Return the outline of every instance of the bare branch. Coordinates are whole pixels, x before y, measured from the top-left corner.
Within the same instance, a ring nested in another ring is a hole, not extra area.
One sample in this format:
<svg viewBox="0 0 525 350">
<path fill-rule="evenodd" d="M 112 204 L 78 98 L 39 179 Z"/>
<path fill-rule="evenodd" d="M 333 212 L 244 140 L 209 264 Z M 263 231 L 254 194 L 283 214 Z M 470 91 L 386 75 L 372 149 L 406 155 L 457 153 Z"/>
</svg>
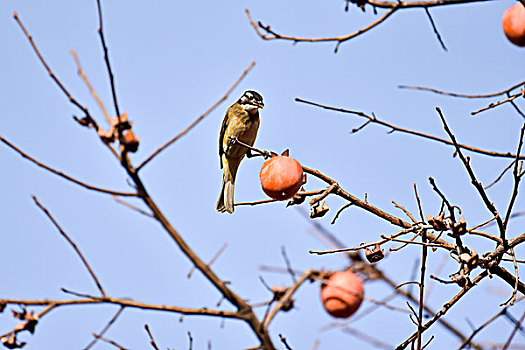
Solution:
<svg viewBox="0 0 525 350">
<path fill-rule="evenodd" d="M 0 141 L 16 152 L 24 158 L 28 160 L 38 166 L 50 172 L 67 180 L 83 187 L 87 189 L 102 193 L 118 196 L 135 197 L 139 195 L 137 193 L 123 192 L 109 190 L 89 185 L 81 181 L 75 179 L 68 175 L 54 169 L 38 161 L 30 156 L 8 141 L 4 138 L 0 136 Z"/>
<path fill-rule="evenodd" d="M 110 327 L 111 327 L 121 314 L 123 312 L 124 308 L 125 307 L 120 307 L 118 311 L 115 314 L 98 334 L 93 334 L 95 339 L 92 340 L 84 349 L 84 350 L 88 350 L 92 348 L 97 342 L 100 338 L 101 341 L 103 336 L 107 331 Z"/>
<path fill-rule="evenodd" d="M 253 62 L 248 66 L 237 80 L 218 101 L 214 104 L 186 128 L 170 140 L 160 147 L 141 163 L 136 169 L 137 173 L 141 169 L 154 158 L 160 153 L 179 139 L 186 134 L 223 102 L 228 98 L 231 93 L 239 84 L 255 65 L 255 61 L 251 61 Z"/>
<path fill-rule="evenodd" d="M 104 104 L 100 98 L 83 70 L 79 59 L 75 50 L 71 50 L 70 52 L 74 59 L 77 67 L 77 73 L 82 79 L 101 110 L 108 124 L 111 125 L 110 116 L 106 109 Z"/>
<path fill-rule="evenodd" d="M 444 43 L 438 30 L 430 13 L 428 7 L 424 7 L 424 9 L 432 27 L 437 39 L 438 39 L 439 42 L 444 51 L 448 51 Z"/>
<path fill-rule="evenodd" d="M 520 135 L 516 154 L 516 158 L 514 162 L 514 167 L 513 171 L 514 183 L 513 192 L 512 192 L 510 201 L 509 201 L 505 217 L 503 224 L 504 229 L 506 229 L 510 218 L 515 200 L 518 194 L 519 184 L 522 176 L 521 169 L 522 162 L 519 161 L 519 155 L 521 154 L 521 150 L 523 145 L 523 141 L 525 129 L 525 122 L 521 128 Z M 517 169 L 520 168 L 520 171 Z"/>
<path fill-rule="evenodd" d="M 443 115 L 440 108 L 436 107 L 436 111 L 437 111 L 440 117 L 443 124 L 445 130 L 454 144 L 456 150 L 466 169 L 471 179 L 472 184 L 477 190 L 484 203 L 487 208 L 496 218 L 500 232 L 500 238 L 505 242 L 505 228 L 497 210 L 494 205 L 489 199 L 483 187 L 476 177 L 470 165 L 470 162 L 464 156 L 457 142 L 455 137 L 449 128 Z M 519 159 L 519 155 L 516 155 L 515 158 Z"/>
<path fill-rule="evenodd" d="M 472 281 L 472 284 L 466 286 L 449 301 L 448 303 L 444 304 L 443 308 L 438 312 L 428 321 L 420 328 L 422 329 L 415 332 L 415 333 L 398 346 L 397 345 L 396 350 L 404 349 L 413 341 L 418 337 L 418 333 L 422 333 L 427 330 L 430 326 L 440 318 L 474 286 L 478 283 L 485 277 L 489 274 L 485 270 Z"/>
<path fill-rule="evenodd" d="M 71 239 L 67 234 L 56 221 L 50 213 L 38 200 L 34 195 L 32 197 L 35 203 L 46 215 L 60 233 L 72 247 L 75 251 L 88 271 L 96 285 L 102 296 L 106 298 L 106 294 L 103 289 L 98 279 L 81 252 L 75 243 Z"/>
<path fill-rule="evenodd" d="M 87 108 L 79 103 L 69 92 L 61 82 L 55 75 L 41 54 L 39 50 L 34 42 L 32 37 L 27 30 L 19 18 L 17 13 L 14 11 L 13 17 L 20 27 L 28 40 L 38 58 L 52 79 L 61 90 L 66 96 L 70 102 L 81 110 L 94 126 L 96 131 L 98 132 L 99 128 L 95 120 L 91 116 Z"/>
<path fill-rule="evenodd" d="M 149 337 L 151 346 L 156 350 L 160 350 L 156 344 L 156 343 L 153 337 L 151 332 L 150 331 L 149 326 L 146 324 L 145 323 L 144 327 Z"/>
<path fill-rule="evenodd" d="M 468 94 L 464 94 L 448 92 L 443 91 L 431 88 L 425 87 L 416 86 L 400 85 L 399 88 L 404 89 L 408 89 L 424 91 L 431 92 L 438 94 L 454 97 L 475 99 L 478 98 L 488 98 L 495 97 L 506 94 L 515 89 L 525 84 L 525 81 L 522 81 L 504 90 L 498 92 L 487 94 L 480 94 L 476 95 Z"/>
<path fill-rule="evenodd" d="M 367 26 L 360 29 L 350 34 L 330 37 L 318 38 L 303 38 L 279 34 L 275 32 L 268 26 L 263 25 L 261 22 L 255 23 L 250 14 L 249 10 L 247 8 L 245 11 L 252 26 L 258 35 L 265 40 L 273 40 L 277 39 L 291 41 L 295 43 L 300 42 L 337 42 L 336 51 L 340 43 L 342 43 L 358 36 L 372 29 L 382 23 L 396 11 L 400 6 L 392 6 L 385 14 L 375 21 Z M 259 28 L 263 29 L 268 35 L 262 33 Z"/>
<path fill-rule="evenodd" d="M 104 59 L 109 77 L 111 90 L 112 94 L 115 111 L 118 118 L 119 122 L 121 121 L 121 115 L 118 104 L 115 85 L 113 71 L 112 71 L 109 59 L 108 51 L 103 30 L 103 25 L 102 12 L 100 0 L 97 0 L 97 5 L 99 21 L 99 27 L 98 32 L 103 50 L 104 54 Z M 118 129 L 119 137 L 122 130 Z"/>
<path fill-rule="evenodd" d="M 395 131 L 409 134 L 428 139 L 449 145 L 454 145 L 454 142 L 431 135 L 407 129 L 401 128 L 368 115 L 362 112 L 324 105 L 318 103 L 305 100 L 300 98 L 296 98 L 295 101 L 299 102 L 334 111 L 356 115 L 367 119 L 374 123 L 378 124 Z M 458 146 L 463 149 L 476 153 L 494 157 L 507 158 L 515 159 L 517 156 L 508 152 L 506 153 L 490 151 L 458 143 Z M 521 160 L 525 159 L 522 155 L 519 159 Z"/>
</svg>

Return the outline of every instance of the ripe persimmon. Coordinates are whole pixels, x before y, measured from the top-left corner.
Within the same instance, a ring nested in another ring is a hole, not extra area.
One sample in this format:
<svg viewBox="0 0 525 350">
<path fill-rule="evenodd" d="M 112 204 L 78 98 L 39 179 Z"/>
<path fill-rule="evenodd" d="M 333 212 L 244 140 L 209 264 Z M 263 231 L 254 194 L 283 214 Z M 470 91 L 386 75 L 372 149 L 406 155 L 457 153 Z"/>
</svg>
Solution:
<svg viewBox="0 0 525 350">
<path fill-rule="evenodd" d="M 327 284 L 322 284 L 321 291 L 321 298 L 324 308 L 331 316 L 339 318 L 348 318 L 358 310 L 362 302 L 364 294 L 363 284 L 361 280 L 357 275 L 350 271 L 338 271 L 329 276 Z"/>
<path fill-rule="evenodd" d="M 504 32 L 508 40 L 514 44 L 521 47 L 525 47 L 525 6 L 518 2 L 506 10 L 503 15 L 502 22 Z"/>
<path fill-rule="evenodd" d="M 298 161 L 293 158 L 285 156 L 278 156 L 268 159 L 263 165 L 260 172 L 260 179 L 263 191 L 270 197 L 277 200 L 285 200 L 294 196 L 300 188 L 303 182 L 303 173 L 302 168 Z"/>
</svg>

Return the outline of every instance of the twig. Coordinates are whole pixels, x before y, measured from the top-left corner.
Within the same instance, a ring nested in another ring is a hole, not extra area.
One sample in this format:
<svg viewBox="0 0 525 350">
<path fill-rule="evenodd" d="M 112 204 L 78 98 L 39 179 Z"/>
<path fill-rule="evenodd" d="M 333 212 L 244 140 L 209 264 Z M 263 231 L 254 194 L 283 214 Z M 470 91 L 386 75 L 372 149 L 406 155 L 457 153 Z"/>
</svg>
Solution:
<svg viewBox="0 0 525 350">
<path fill-rule="evenodd" d="M 337 189 L 338 185 L 337 183 L 333 183 L 325 189 L 320 195 L 312 199 L 309 203 L 310 206 L 314 206 L 317 202 L 318 203 L 325 198 L 331 193 L 335 190 Z"/>
<path fill-rule="evenodd" d="M 342 211 L 353 205 L 352 203 L 348 203 L 344 205 L 343 205 L 336 213 L 334 217 L 331 222 L 331 225 L 335 224 L 335 223 Z"/>
<path fill-rule="evenodd" d="M 451 220 L 453 222 L 455 222 L 454 207 L 455 206 L 452 206 L 445 196 L 439 189 L 436 184 L 434 179 L 431 177 L 428 178 L 429 182 L 432 186 L 434 191 L 439 195 L 447 207 L 449 211 Z"/>
<path fill-rule="evenodd" d="M 359 116 L 367 119 L 374 123 L 381 125 L 394 131 L 413 135 L 445 144 L 450 145 L 454 145 L 454 142 L 431 135 L 407 129 L 401 128 L 368 115 L 362 112 L 324 105 L 318 103 L 305 100 L 300 98 L 296 98 L 295 101 L 311 105 L 325 109 Z M 476 153 L 494 157 L 515 159 L 516 155 L 509 153 L 510 152 L 505 153 L 490 151 L 458 143 L 458 147 Z M 519 157 L 520 160 L 525 159 L 524 155 Z"/>
<path fill-rule="evenodd" d="M 62 306 L 85 305 L 109 304 L 145 310 L 160 311 L 170 312 L 184 315 L 205 316 L 214 316 L 222 318 L 245 320 L 246 316 L 241 315 L 237 312 L 229 311 L 217 310 L 206 308 L 190 308 L 167 305 L 154 304 L 137 301 L 130 299 L 116 298 L 108 296 L 104 298 L 89 295 L 85 295 L 80 299 L 73 299 L 57 300 L 45 299 L 37 300 L 15 299 L 0 299 L 0 303 L 6 304 L 32 306 L 51 306 L 51 310 Z M 65 293 L 82 296 L 82 294 L 73 292 L 63 289 Z"/>
<path fill-rule="evenodd" d="M 38 58 L 52 79 L 65 95 L 70 102 L 81 110 L 90 121 L 93 125 L 96 131 L 98 132 L 99 128 L 95 120 L 91 116 L 87 108 L 79 103 L 69 92 L 61 82 L 55 75 L 41 54 L 39 50 L 34 42 L 32 37 L 27 30 L 19 18 L 17 13 L 14 11 L 13 16 L 25 35 Z"/>
<path fill-rule="evenodd" d="M 525 80 L 514 85 L 509 88 L 495 93 L 485 94 L 472 95 L 447 92 L 431 88 L 426 87 L 414 86 L 400 85 L 399 88 L 404 89 L 408 89 L 424 91 L 432 92 L 438 94 L 462 98 L 489 98 L 498 96 L 506 94 L 511 91 L 525 84 Z"/>
<path fill-rule="evenodd" d="M 474 286 L 478 283 L 485 277 L 488 275 L 487 271 L 483 271 L 473 280 L 471 285 L 466 286 L 458 293 L 447 303 L 443 307 L 440 311 L 435 314 L 430 320 L 421 327 L 421 334 L 425 331 L 442 316 L 470 290 Z M 419 329 L 395 349 L 397 350 L 404 349 L 413 341 L 418 337 Z"/>
<path fill-rule="evenodd" d="M 210 266 L 213 264 L 224 251 L 228 245 L 226 241 L 221 247 L 214 255 L 210 260 L 207 265 Z M 189 279 L 195 269 L 195 266 L 192 266 L 187 276 Z"/>
<path fill-rule="evenodd" d="M 160 153 L 175 142 L 180 138 L 186 134 L 223 102 L 228 98 L 231 93 L 239 84 L 255 65 L 255 61 L 252 61 L 250 65 L 248 66 L 237 80 L 218 101 L 214 104 L 186 128 L 170 140 L 160 147 L 141 163 L 136 169 L 137 173 L 139 171 L 148 163 Z"/>
<path fill-rule="evenodd" d="M 508 102 L 512 102 L 516 98 L 521 96 L 521 93 L 519 93 L 508 97 L 508 98 L 498 102 L 489 104 L 489 106 L 479 109 L 475 111 L 471 112 L 471 115 L 475 115 L 479 113 L 496 107 Z"/>
<path fill-rule="evenodd" d="M 279 337 L 281 341 L 286 348 L 288 350 L 293 350 L 287 342 L 286 338 L 281 334 L 279 332 Z"/>
<path fill-rule="evenodd" d="M 93 337 L 95 337 L 96 340 L 100 340 L 109 344 L 112 345 L 120 350 L 129 350 L 116 342 L 110 339 L 106 338 L 101 335 L 94 333 L 93 334 L 92 333 Z"/>
<path fill-rule="evenodd" d="M 401 210 L 411 219 L 414 224 L 418 222 L 417 221 L 409 211 L 408 213 L 408 210 L 402 206 L 401 206 L 394 201 L 392 201 L 395 207 Z"/>
<path fill-rule="evenodd" d="M 191 350 L 193 349 L 193 339 L 192 335 L 190 331 L 187 332 L 189 340 L 189 344 L 188 349 Z"/>
<path fill-rule="evenodd" d="M 150 330 L 148 325 L 146 324 L 145 323 L 144 327 L 149 337 L 151 346 L 156 350 L 159 350 L 158 346 L 157 346 L 155 341 Z"/>
<path fill-rule="evenodd" d="M 275 316 L 281 309 L 291 298 L 293 295 L 302 284 L 318 272 L 311 270 L 306 270 L 292 286 L 287 289 L 285 294 L 281 297 L 274 307 L 263 320 L 262 324 L 265 329 L 267 329 L 269 325 Z"/>
<path fill-rule="evenodd" d="M 467 171 L 471 179 L 471 182 L 478 192 L 488 210 L 496 217 L 496 221 L 498 225 L 500 233 L 500 237 L 505 243 L 505 227 L 501 219 L 497 210 L 494 205 L 489 199 L 483 187 L 476 177 L 470 165 L 470 162 L 464 156 L 457 142 L 455 137 L 449 128 L 443 115 L 440 108 L 436 106 L 436 110 L 440 117 L 443 124 L 445 130 L 454 144 L 455 148 Z M 516 155 L 515 158 L 519 159 L 519 155 Z"/>
<path fill-rule="evenodd" d="M 102 287 L 98 279 L 85 258 L 75 243 L 71 239 L 67 234 L 56 221 L 50 213 L 38 200 L 34 195 L 32 197 L 36 205 L 40 208 L 53 224 L 59 232 L 62 235 L 75 251 L 88 271 L 96 285 L 101 294 L 105 298 L 107 296 Z"/>
<path fill-rule="evenodd" d="M 515 276 L 516 282 L 511 295 L 508 300 L 501 304 L 499 305 L 502 306 L 508 304 L 512 306 L 515 302 L 519 284 L 519 274 L 518 269 L 517 262 L 514 250 L 513 248 L 510 248 L 510 254 L 512 255 L 514 268 L 515 272 Z"/>
<path fill-rule="evenodd" d="M 84 82 L 93 97 L 98 105 L 105 118 L 107 123 L 111 126 L 111 122 L 109 114 L 106 109 L 104 104 L 98 95 L 96 91 L 90 82 L 87 76 L 83 70 L 79 59 L 75 50 L 71 50 L 70 52 L 74 59 L 77 67 L 77 72 Z"/>
<path fill-rule="evenodd" d="M 295 283 L 297 282 L 295 273 L 292 267 L 289 259 L 286 253 L 286 250 L 284 244 L 281 248 L 281 253 L 285 262 L 287 269 L 292 279 L 293 283 Z"/>
<path fill-rule="evenodd" d="M 437 39 L 438 39 L 439 42 L 444 51 L 448 51 L 445 45 L 437 28 L 429 11 L 428 7 L 424 7 L 424 9 L 432 27 Z"/>
<path fill-rule="evenodd" d="M 371 336 L 362 332 L 357 329 L 348 327 L 344 327 L 343 329 L 342 327 L 342 332 L 352 335 L 361 340 L 372 345 L 376 349 L 392 349 L 392 345 L 391 344 L 387 344 L 378 339 Z"/>
<path fill-rule="evenodd" d="M 117 196 L 113 195 L 113 199 L 118 203 L 123 205 L 141 214 L 151 218 L 154 218 L 153 214 L 152 214 L 129 203 L 121 199 Z"/>
<path fill-rule="evenodd" d="M 488 189 L 494 185 L 501 180 L 501 179 L 504 175 L 513 165 L 515 161 L 512 161 L 499 175 L 494 181 L 489 184 L 490 185 L 485 186 L 485 189 Z"/>
<path fill-rule="evenodd" d="M 103 336 L 107 331 L 114 323 L 124 310 L 124 307 L 121 306 L 117 312 L 115 314 L 103 328 L 98 334 L 94 333 L 93 334 L 94 338 L 84 349 L 84 350 L 88 350 L 92 348 L 97 342 L 100 338 L 101 341 Z"/>
<path fill-rule="evenodd" d="M 104 54 L 104 60 L 106 64 L 107 71 L 108 73 L 115 111 L 120 124 L 121 121 L 121 115 L 118 104 L 113 72 L 111 68 L 108 52 L 108 49 L 106 43 L 103 29 L 103 25 L 102 12 L 100 0 L 97 0 L 97 7 L 98 11 L 99 25 L 98 32 L 103 50 Z M 122 129 L 118 129 L 120 137 L 121 130 Z"/>
<path fill-rule="evenodd" d="M 512 331 L 508 339 L 502 348 L 502 350 L 506 350 L 509 347 L 512 340 L 516 332 L 520 327 L 520 326 L 525 318 L 525 312 L 524 312 L 521 317 L 519 321 L 515 324 L 515 326 Z"/>
<path fill-rule="evenodd" d="M 442 244 L 428 243 L 424 242 L 410 241 L 393 238 L 387 237 L 383 235 L 380 235 L 380 237 L 388 240 L 405 243 L 411 244 L 415 244 L 430 247 L 438 247 L 448 249 Z"/>
<path fill-rule="evenodd" d="M 407 233 L 415 231 L 419 227 L 415 226 L 408 229 L 401 230 L 384 239 L 378 241 L 372 242 L 355 247 L 341 248 L 336 249 L 332 250 L 326 250 L 322 251 L 310 250 L 309 253 L 312 254 L 320 255 L 337 253 L 341 252 L 356 251 L 378 244 L 380 245 L 387 242 L 391 239 Z"/>
<path fill-rule="evenodd" d="M 525 130 L 525 122 L 521 128 L 520 135 L 516 154 L 516 158 L 514 162 L 514 167 L 513 172 L 514 182 L 513 191 L 510 199 L 508 205 L 504 221 L 503 222 L 503 228 L 506 229 L 507 227 L 515 200 L 517 198 L 519 186 L 520 181 L 523 174 L 521 172 L 521 166 L 522 162 L 519 161 L 519 156 L 521 152 Z M 520 171 L 517 171 L 519 167 Z"/>
<path fill-rule="evenodd" d="M 423 244 L 422 249 L 421 268 L 419 288 L 420 289 L 419 296 L 418 324 L 417 337 L 417 345 L 416 349 L 419 350 L 421 349 L 422 338 L 423 316 L 424 294 L 425 272 L 426 266 L 427 250 L 427 246 Z M 424 229 L 421 231 L 422 243 L 426 243 L 427 239 L 426 230 Z"/>
<path fill-rule="evenodd" d="M 272 199 L 267 199 L 263 200 L 246 202 L 241 202 L 235 203 L 235 206 L 252 206 L 269 203 L 277 202 L 281 202 L 283 201 Z M 297 195 L 306 197 L 308 196 L 312 196 L 320 194 L 324 192 L 326 190 L 315 190 L 317 191 L 312 191 L 298 192 Z"/>
<path fill-rule="evenodd" d="M 40 162 L 33 158 L 11 143 L 4 138 L 0 136 L 0 141 L 16 152 L 24 158 L 28 160 L 38 166 L 50 172 L 67 180 L 83 187 L 87 189 L 102 193 L 120 196 L 135 197 L 139 195 L 137 193 L 123 192 L 109 190 L 93 186 L 73 178 L 66 174 L 52 168 Z"/>
<path fill-rule="evenodd" d="M 249 10 L 247 8 L 245 11 L 252 26 L 258 35 L 265 40 L 273 40 L 278 39 L 291 41 L 295 43 L 300 42 L 338 42 L 334 52 L 337 52 L 339 44 L 358 36 L 372 29 L 382 23 L 396 11 L 400 6 L 393 6 L 382 16 L 378 19 L 367 26 L 360 29 L 350 34 L 330 37 L 318 38 L 303 38 L 279 34 L 275 32 L 268 26 L 263 25 L 261 22 L 255 23 L 250 14 Z M 259 28 L 263 29 L 269 36 L 262 33 Z"/>
<path fill-rule="evenodd" d="M 493 316 L 491 317 L 480 326 L 474 330 L 470 336 L 464 341 L 458 349 L 459 350 L 460 350 L 468 346 L 476 334 L 478 333 L 495 320 L 499 317 L 506 314 L 506 313 L 508 309 L 512 305 L 508 305 L 500 310 L 500 311 Z M 521 300 L 524 298 L 522 297 L 519 299 Z"/>
</svg>

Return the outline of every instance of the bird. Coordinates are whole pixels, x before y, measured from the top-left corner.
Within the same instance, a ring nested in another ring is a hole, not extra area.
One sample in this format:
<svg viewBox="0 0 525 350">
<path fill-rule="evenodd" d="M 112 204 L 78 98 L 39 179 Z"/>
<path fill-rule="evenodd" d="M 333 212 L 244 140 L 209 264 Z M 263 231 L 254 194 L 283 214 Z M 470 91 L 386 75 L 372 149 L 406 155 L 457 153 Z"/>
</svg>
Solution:
<svg viewBox="0 0 525 350">
<path fill-rule="evenodd" d="M 234 212 L 234 192 L 235 180 L 238 168 L 241 161 L 248 152 L 247 148 L 235 142 L 235 139 L 253 147 L 256 138 L 259 126 L 259 109 L 264 108 L 263 98 L 259 93 L 253 90 L 247 90 L 243 94 L 234 104 L 229 107 L 223 120 L 219 136 L 219 149 L 220 165 L 223 170 L 222 186 L 219 198 L 216 205 L 217 212 L 227 212 L 231 214 Z"/>
</svg>

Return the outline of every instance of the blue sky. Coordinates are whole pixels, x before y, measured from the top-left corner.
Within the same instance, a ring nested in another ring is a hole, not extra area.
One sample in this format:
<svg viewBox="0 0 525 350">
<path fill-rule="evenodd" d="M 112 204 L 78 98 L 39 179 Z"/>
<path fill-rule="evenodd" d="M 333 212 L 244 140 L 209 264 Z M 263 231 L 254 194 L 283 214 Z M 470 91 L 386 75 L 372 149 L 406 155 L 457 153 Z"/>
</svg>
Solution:
<svg viewBox="0 0 525 350">
<path fill-rule="evenodd" d="M 226 241 L 229 246 L 213 266 L 238 294 L 256 303 L 271 297 L 259 281 L 261 275 L 271 285 L 290 284 L 290 276 L 260 271 L 259 265 L 284 266 L 280 247 L 285 246 L 294 268 L 338 269 L 347 266 L 343 255 L 311 256 L 309 250 L 326 248 L 311 234 L 313 227 L 297 210 L 278 203 L 255 207 L 239 207 L 232 216 L 214 212 L 221 179 L 216 141 L 225 110 L 247 89 L 255 89 L 265 97 L 256 147 L 279 152 L 288 148 L 295 159 L 336 179 L 347 191 L 401 217 L 390 201 L 394 200 L 416 214 L 413 183 L 418 186 L 425 213 L 436 214 L 441 203 L 426 180 L 431 175 L 453 203 L 460 206 L 470 227 L 491 218 L 450 147 L 396 133 L 371 125 L 353 136 L 348 132 L 363 122 L 352 116 L 317 109 L 294 101 L 296 97 L 370 113 L 393 124 L 446 137 L 434 108 L 439 105 L 460 142 L 492 150 L 514 151 L 523 120 L 508 104 L 473 117 L 469 113 L 496 100 L 464 100 L 398 89 L 401 84 L 429 86 L 453 92 L 486 93 L 502 90 L 524 79 L 523 50 L 508 43 L 501 30 L 501 14 L 514 2 L 505 0 L 430 9 L 449 52 L 443 52 L 422 9 L 401 10 L 372 31 L 341 45 L 336 55 L 334 45 L 262 41 L 253 31 L 244 12 L 247 7 L 254 17 L 281 33 L 302 36 L 323 36 L 350 33 L 377 18 L 352 7 L 344 13 L 344 2 L 289 1 L 169 2 L 103 1 L 105 31 L 121 109 L 127 112 L 141 141 L 139 151 L 131 157 L 135 165 L 184 128 L 222 96 L 253 59 L 257 65 L 226 101 L 185 137 L 150 163 L 141 174 L 153 197 L 186 241 L 206 262 Z M 0 297 L 35 298 L 66 298 L 60 288 L 95 294 L 95 287 L 75 254 L 31 201 L 32 194 L 47 206 L 82 250 L 109 294 L 154 303 L 196 307 L 214 307 L 220 296 L 198 272 L 186 278 L 191 265 L 156 222 L 127 209 L 108 196 L 87 191 L 35 167 L 4 146 L 0 150 L 2 170 L 2 240 Z M 54 71 L 76 98 L 104 121 L 78 75 L 69 50 L 75 49 L 90 79 L 109 109 L 111 97 L 97 31 L 96 1 L 5 1 L 0 2 L 0 75 L 1 135 L 39 160 L 93 185 L 127 191 L 126 175 L 92 132 L 79 127 L 70 116 L 81 114 L 64 97 L 41 66 L 11 15 L 16 10 Z M 191 331 L 196 349 L 205 348 L 209 339 L 213 349 L 256 347 L 256 340 L 243 323 L 198 317 L 180 319 L 177 315 L 127 309 L 107 335 L 131 349 L 149 347 L 143 325 L 148 322 L 161 348 L 188 348 L 187 331 Z M 318 338 L 319 349 L 374 348 L 336 329 L 324 332 L 319 329 L 333 321 L 320 306 L 318 284 L 307 284 L 298 291 L 295 311 L 279 315 L 269 329 L 279 347 L 278 333 L 284 334 L 294 349 L 310 349 Z M 34 336 L 23 336 L 28 349 L 82 348 L 117 310 L 109 305 L 55 309 L 41 321 Z M 495 277 L 486 280 L 444 317 L 466 333 L 470 331 L 468 320 L 478 325 L 497 312 L 512 290 Z M 350 246 L 379 239 L 379 235 L 394 233 L 396 228 L 355 207 L 346 210 L 332 227 L 329 222 L 343 201 L 330 197 L 327 217 L 317 220 Z M 405 315 L 381 309 L 350 325 L 395 346 L 416 329 Z M 258 158 L 243 161 L 236 185 L 236 201 L 265 199 L 257 177 L 263 161 Z M 408 281 L 421 249 L 412 246 L 391 255 L 377 265 L 398 282 Z M 491 182 L 509 162 L 471 154 L 472 164 L 482 183 Z M 480 341 L 504 342 L 512 326 L 502 318 L 476 338 Z M 490 198 L 503 212 L 513 184 L 509 175 L 489 191 Z M 427 302 L 437 310 L 459 290 L 457 286 L 435 285 Z M 456 347 L 456 340 L 437 324 L 427 333 L 435 335 L 434 348 Z M 378 300 L 391 292 L 380 281 L 365 284 L 365 294 Z M 482 253 L 494 248 L 479 238 L 468 238 L 468 245 Z M 443 252 L 429 254 L 428 270 L 434 274 L 443 259 Z M 16 322 L 6 313 L 0 315 L 0 334 L 12 328 Z M 450 258 L 439 275 L 445 278 L 458 269 Z M 520 234 L 522 218 L 510 224 L 511 236 Z M 323 185 L 310 177 L 307 190 L 319 189 Z M 510 312 L 519 318 L 525 309 L 519 304 Z M 524 202 L 518 197 L 515 210 L 523 210 Z M 394 304 L 405 308 L 405 300 L 395 299 Z M 101 342 L 96 349 L 111 349 Z M 520 333 L 515 342 L 524 343 Z"/>
</svg>

